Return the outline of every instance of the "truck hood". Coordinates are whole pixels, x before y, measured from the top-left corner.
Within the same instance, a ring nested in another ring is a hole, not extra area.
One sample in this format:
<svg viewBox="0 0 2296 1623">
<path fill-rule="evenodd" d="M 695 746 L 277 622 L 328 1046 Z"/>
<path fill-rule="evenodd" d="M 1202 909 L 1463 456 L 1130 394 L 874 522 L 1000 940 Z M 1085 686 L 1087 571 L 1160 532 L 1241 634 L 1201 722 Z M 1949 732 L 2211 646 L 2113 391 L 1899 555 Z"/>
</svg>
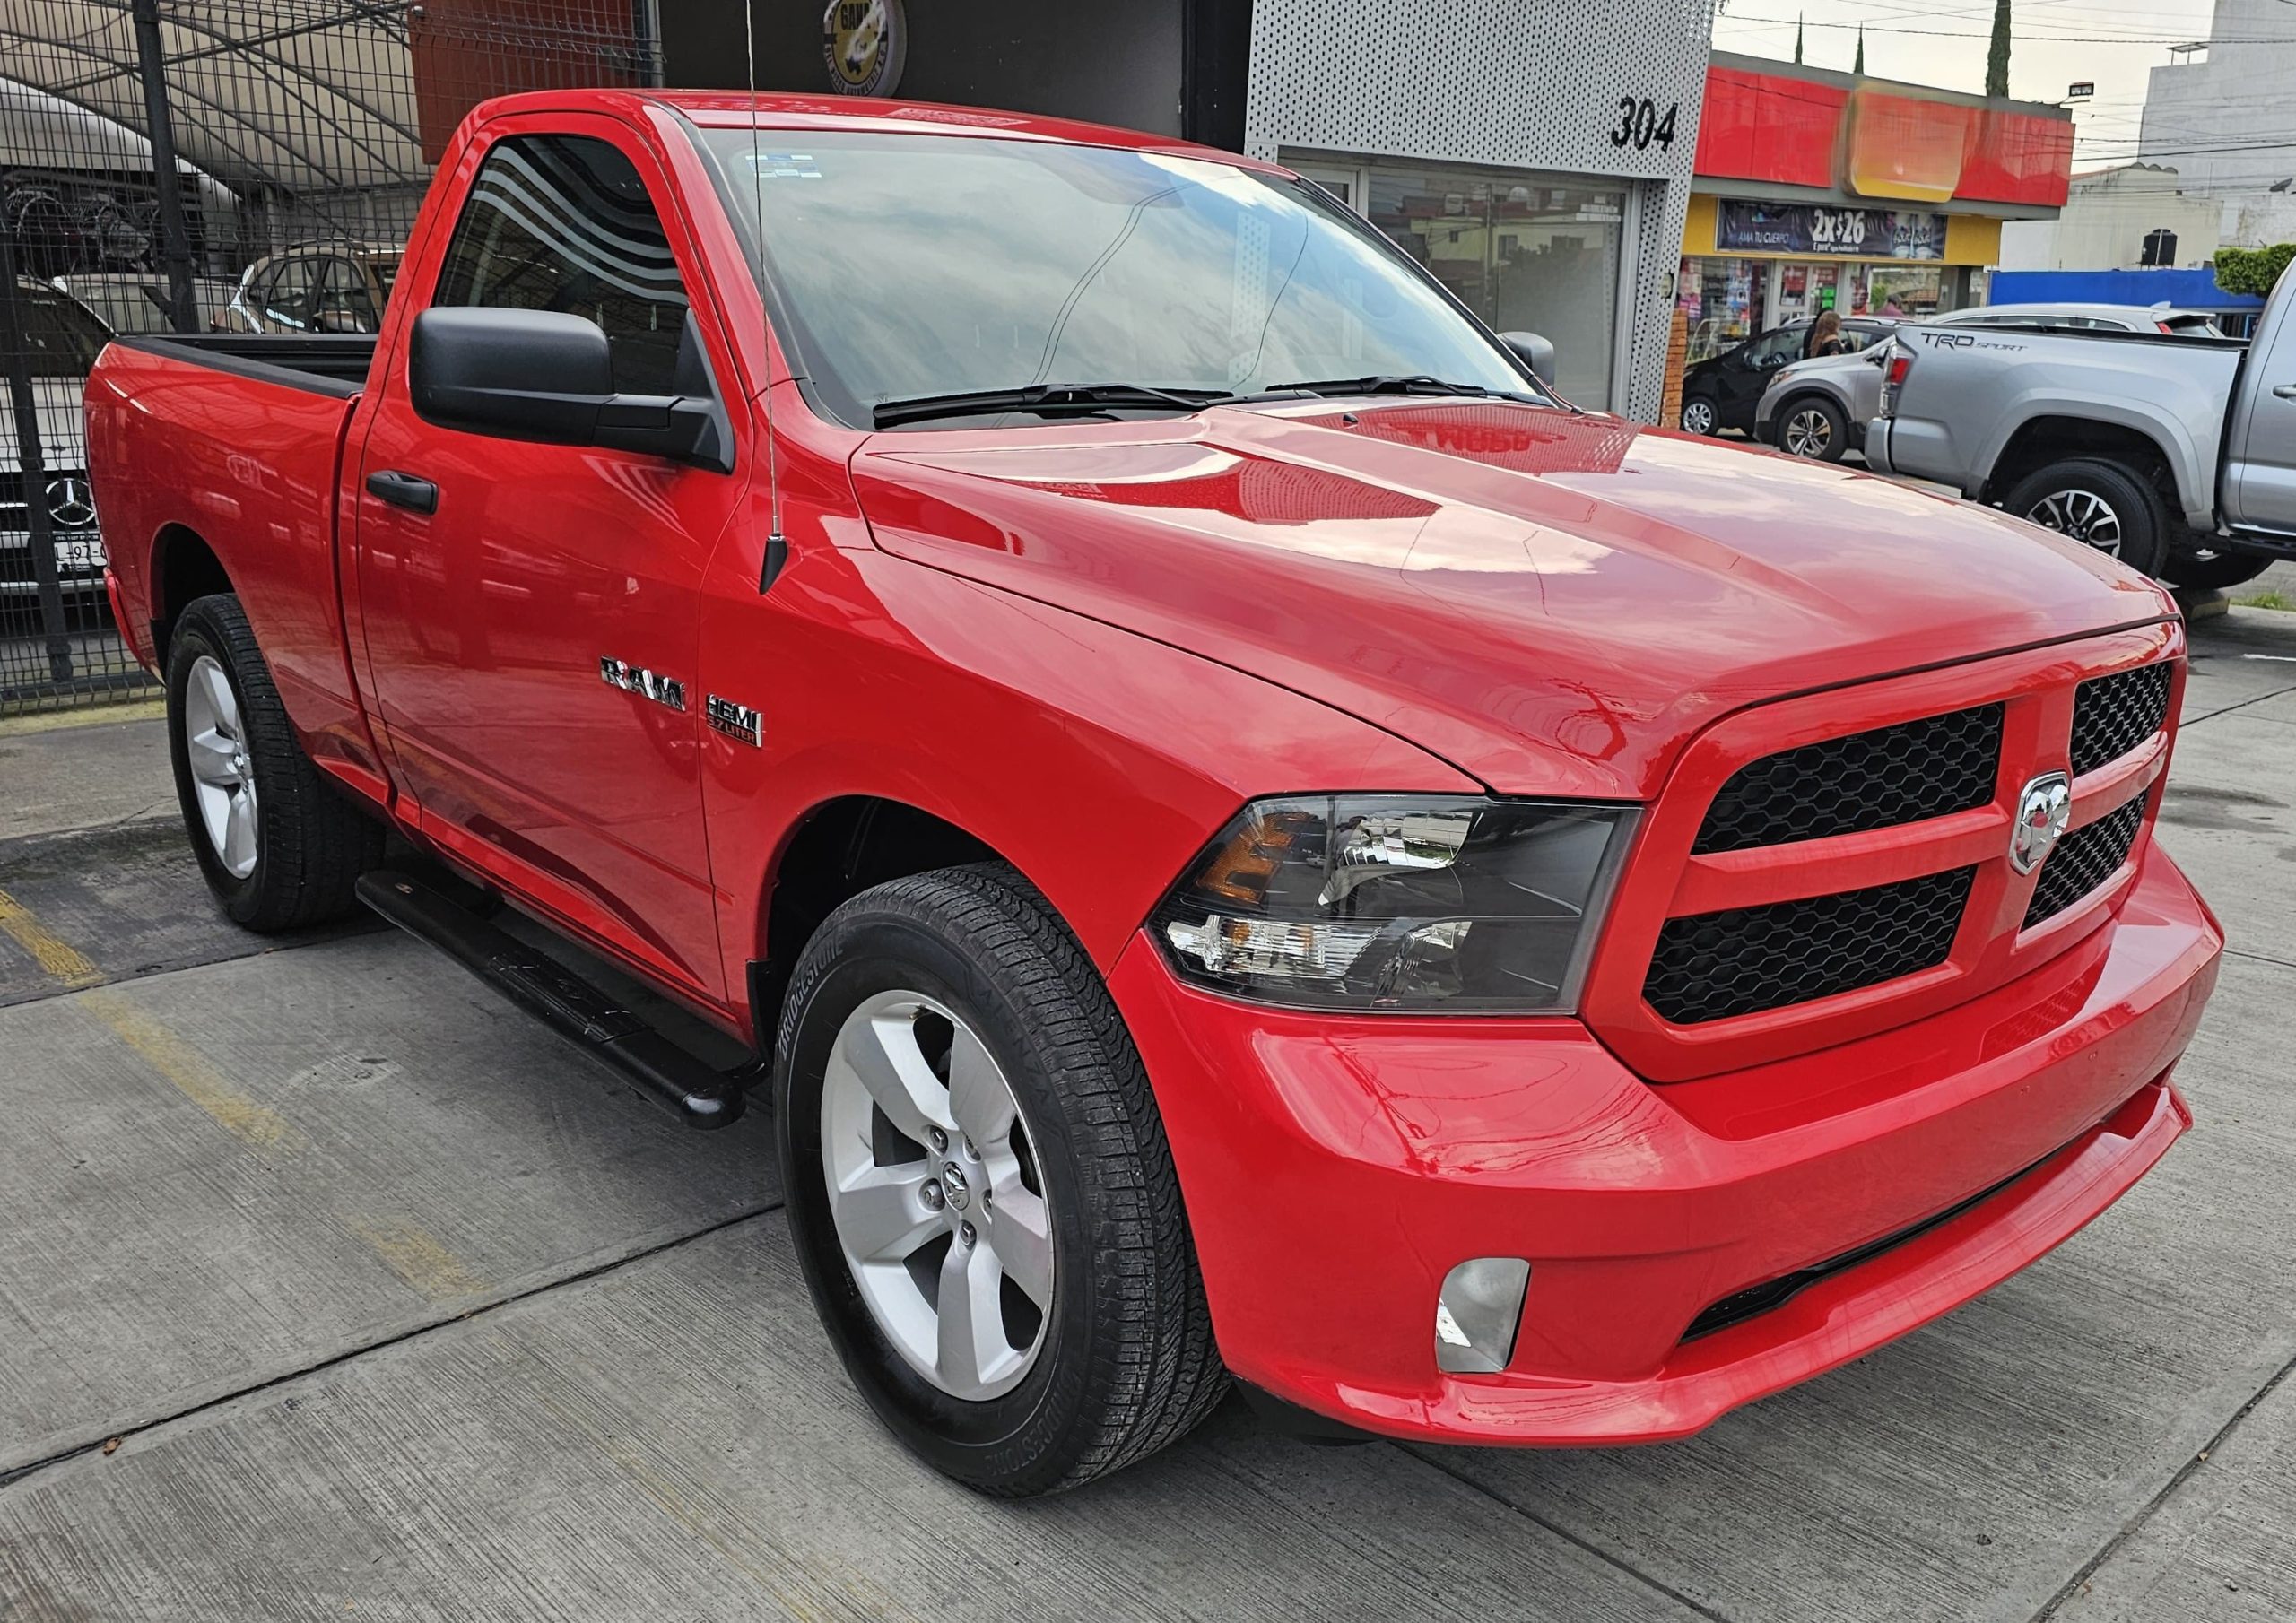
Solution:
<svg viewBox="0 0 2296 1623">
<path fill-rule="evenodd" d="M 1831 465 L 1714 445 L 1603 415 L 1475 401 L 1211 410 L 1183 420 L 873 436 L 853 458 L 855 485 L 876 542 L 889 551 L 1133 629 L 1314 697 L 1421 745 L 1504 793 L 1649 798 L 1684 742 L 1725 713 L 1781 696 L 2162 619 L 2175 611 L 2160 588 L 2093 552 L 2001 515 Z"/>
</svg>

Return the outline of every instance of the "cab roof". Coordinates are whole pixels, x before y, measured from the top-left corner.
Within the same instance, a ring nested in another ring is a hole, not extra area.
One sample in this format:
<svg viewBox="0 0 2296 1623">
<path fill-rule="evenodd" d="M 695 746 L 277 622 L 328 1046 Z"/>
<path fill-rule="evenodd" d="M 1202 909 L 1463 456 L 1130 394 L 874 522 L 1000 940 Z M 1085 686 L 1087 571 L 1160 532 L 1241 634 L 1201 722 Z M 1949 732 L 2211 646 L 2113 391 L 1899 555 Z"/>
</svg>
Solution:
<svg viewBox="0 0 2296 1623">
<path fill-rule="evenodd" d="M 672 108 L 701 128 L 713 129 L 758 127 L 769 130 L 899 134 L 923 136 L 960 135 L 1112 148 L 1189 156 L 1270 173 L 1283 172 L 1279 167 L 1231 152 L 1165 135 L 1076 120 L 996 109 L 900 100 L 735 91 L 650 91 L 640 92 L 646 100 Z"/>
</svg>

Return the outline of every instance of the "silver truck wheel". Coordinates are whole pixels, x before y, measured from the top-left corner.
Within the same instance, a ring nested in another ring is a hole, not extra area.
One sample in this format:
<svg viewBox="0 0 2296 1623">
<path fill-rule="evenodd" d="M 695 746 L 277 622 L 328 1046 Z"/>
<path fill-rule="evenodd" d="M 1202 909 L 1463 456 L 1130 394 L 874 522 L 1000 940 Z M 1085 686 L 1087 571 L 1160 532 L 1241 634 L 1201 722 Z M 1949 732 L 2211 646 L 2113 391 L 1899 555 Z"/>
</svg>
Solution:
<svg viewBox="0 0 2296 1623">
<path fill-rule="evenodd" d="M 2169 525 L 2161 496 L 2149 482 L 2133 471 L 2100 459 L 2074 458 L 2039 469 L 2014 485 L 2003 503 L 2009 512 L 2061 534 L 2149 576 L 2160 576 L 2166 560 Z"/>
<path fill-rule="evenodd" d="M 184 822 L 203 876 L 230 917 L 243 926 L 265 933 L 314 924 L 355 911 L 357 876 L 380 860 L 383 831 L 335 791 L 304 752 L 238 598 L 217 594 L 193 601 L 179 612 L 168 641 L 167 692 L 170 752 Z"/>
<path fill-rule="evenodd" d="M 2125 535 L 2121 515 L 2103 499 L 2086 489 L 2050 492 L 2026 513 L 2031 520 L 2113 557 L 2118 557 Z"/>
<path fill-rule="evenodd" d="M 951 1397 L 975 1402 L 999 1396 L 1018 1385 L 1036 1363 L 1052 1306 L 1054 1253 L 1050 1214 L 1029 1132 L 1012 1087 L 985 1042 L 959 1015 L 922 993 L 896 989 L 866 998 L 845 1018 L 828 1056 L 821 1104 L 822 1160 L 830 1213 L 851 1276 L 880 1331 L 918 1375 Z"/>
<path fill-rule="evenodd" d="M 257 790 L 237 701 L 222 664 L 204 652 L 194 659 L 185 693 L 185 745 L 199 813 L 216 860 L 233 879 L 245 880 L 254 872 L 259 851 Z"/>
<path fill-rule="evenodd" d="M 792 973 L 775 1044 L 775 1122 L 791 1238 L 831 1341 L 869 1406 L 910 1449 L 961 1482 L 1005 1497 L 1056 1491 L 1117 1469 L 1176 1440 L 1206 1414 L 1226 1389 L 1178 1182 L 1145 1070 L 1098 969 L 1045 898 L 1009 867 L 984 863 L 892 879 L 842 903 L 807 937 Z"/>
</svg>

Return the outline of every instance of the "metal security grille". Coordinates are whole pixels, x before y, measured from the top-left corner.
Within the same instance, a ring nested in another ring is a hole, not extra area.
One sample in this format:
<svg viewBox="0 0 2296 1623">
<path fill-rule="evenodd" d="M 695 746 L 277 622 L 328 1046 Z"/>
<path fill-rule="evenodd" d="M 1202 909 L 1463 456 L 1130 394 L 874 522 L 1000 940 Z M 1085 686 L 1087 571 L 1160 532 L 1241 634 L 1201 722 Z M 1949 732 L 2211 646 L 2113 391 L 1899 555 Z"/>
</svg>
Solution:
<svg viewBox="0 0 2296 1623">
<path fill-rule="evenodd" d="M 2029 929 L 2067 909 L 2105 883 L 2127 857 L 2144 818 L 2145 797 L 2141 795 L 2095 822 L 2064 837 L 2045 861 L 2022 925 Z"/>
<path fill-rule="evenodd" d="M 2170 688 L 2170 666 L 2166 663 L 2157 663 L 2083 681 L 2076 692 L 2070 753 L 2072 773 L 2077 777 L 2118 759 L 2152 738 L 2164 725 Z"/>
<path fill-rule="evenodd" d="M 658 84 L 661 56 L 651 0 L 0 0 L 0 714 L 84 704 L 150 688 L 119 639 L 102 586 L 107 548 L 151 539 L 105 535 L 88 483 L 79 401 L 89 366 L 112 334 L 219 331 L 373 334 L 392 294 L 401 247 L 431 172 L 463 115 L 485 97 L 532 89 Z"/>
<path fill-rule="evenodd" d="M 1892 827 L 1985 805 L 1994 795 L 1999 767 L 2004 707 L 1995 703 L 1803 746 L 1752 762 L 1730 777 L 1710 806 L 1692 850 L 1700 853 L 1728 852 Z"/>
<path fill-rule="evenodd" d="M 1885 982 L 1946 961 L 1965 910 L 1976 871 L 1972 866 L 1854 891 L 1668 920 L 1661 933 L 1644 985 L 1644 998 L 1659 1015 L 1676 1025 L 1692 1025 L 1797 1004 Z"/>
</svg>

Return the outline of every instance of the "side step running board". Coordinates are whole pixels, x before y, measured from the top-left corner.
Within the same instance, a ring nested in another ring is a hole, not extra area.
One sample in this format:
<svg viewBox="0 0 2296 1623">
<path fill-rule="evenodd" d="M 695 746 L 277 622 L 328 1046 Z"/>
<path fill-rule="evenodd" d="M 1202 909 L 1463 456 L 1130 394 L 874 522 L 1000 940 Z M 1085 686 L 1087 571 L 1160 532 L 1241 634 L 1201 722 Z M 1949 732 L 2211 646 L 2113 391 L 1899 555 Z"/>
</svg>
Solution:
<svg viewBox="0 0 2296 1623">
<path fill-rule="evenodd" d="M 745 1072 L 720 1073 L 670 1040 L 612 996 L 538 950 L 473 914 L 417 875 L 383 869 L 361 876 L 356 888 L 360 900 L 383 918 L 447 953 L 524 1009 L 622 1074 L 649 1096 L 674 1107 L 690 1126 L 706 1129 L 727 1126 L 744 1113 Z"/>
</svg>

